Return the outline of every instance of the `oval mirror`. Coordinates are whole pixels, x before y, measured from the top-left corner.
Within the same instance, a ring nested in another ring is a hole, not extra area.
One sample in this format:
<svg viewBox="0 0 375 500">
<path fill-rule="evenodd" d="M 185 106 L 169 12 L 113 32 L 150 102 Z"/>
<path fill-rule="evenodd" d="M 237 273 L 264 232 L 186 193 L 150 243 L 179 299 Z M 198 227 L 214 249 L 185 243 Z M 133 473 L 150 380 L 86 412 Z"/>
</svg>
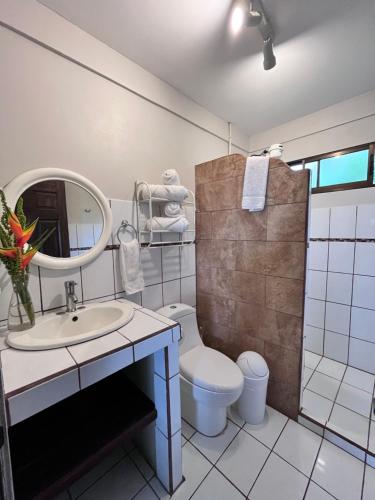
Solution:
<svg viewBox="0 0 375 500">
<path fill-rule="evenodd" d="M 97 257 L 106 246 L 111 233 L 112 223 L 112 216 L 108 201 L 100 190 L 86 178 L 68 170 L 43 168 L 24 173 L 12 180 L 4 189 L 9 204 L 13 209 L 21 196 L 24 203 L 24 211 L 28 221 L 32 221 L 38 218 L 37 228 L 29 244 L 47 229 L 54 229 L 51 235 L 33 259 L 33 263 L 45 267 L 55 269 L 67 269 L 84 265 Z"/>
</svg>

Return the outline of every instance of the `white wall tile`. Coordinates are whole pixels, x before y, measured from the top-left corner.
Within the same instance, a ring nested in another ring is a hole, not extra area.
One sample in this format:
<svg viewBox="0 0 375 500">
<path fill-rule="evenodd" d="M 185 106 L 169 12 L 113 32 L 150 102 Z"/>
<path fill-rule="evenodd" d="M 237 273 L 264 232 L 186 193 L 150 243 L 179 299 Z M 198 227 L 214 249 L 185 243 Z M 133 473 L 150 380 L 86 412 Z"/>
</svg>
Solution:
<svg viewBox="0 0 375 500">
<path fill-rule="evenodd" d="M 134 355 L 135 361 L 142 359 L 169 345 L 173 342 L 173 337 L 172 330 L 169 330 L 149 338 L 143 341 L 136 343 L 134 347 Z"/>
<path fill-rule="evenodd" d="M 326 289 L 327 273 L 322 271 L 317 271 L 312 270 L 308 271 L 307 288 L 307 297 L 312 298 L 323 300 L 325 300 L 326 296 Z"/>
<path fill-rule="evenodd" d="M 375 344 L 367 342 L 353 338 L 350 339 L 349 360 L 349 365 L 362 370 L 366 371 L 370 373 L 375 374 Z"/>
<path fill-rule="evenodd" d="M 175 280 L 166 282 L 163 283 L 163 297 L 164 305 L 168 305 L 173 303 L 180 302 L 181 300 L 180 280 L 179 279 Z"/>
<path fill-rule="evenodd" d="M 110 295 L 115 293 L 114 284 L 113 260 L 112 251 L 104 251 L 96 260 L 88 264 L 82 268 L 82 274 L 83 294 L 84 300 L 89 300 L 104 296 Z"/>
<path fill-rule="evenodd" d="M 162 284 L 146 286 L 142 293 L 142 306 L 152 310 L 156 310 L 162 307 L 163 305 Z"/>
<path fill-rule="evenodd" d="M 76 289 L 76 294 L 80 302 L 82 301 L 81 277 L 79 268 L 67 270 L 57 270 L 42 268 L 40 268 L 42 299 L 43 310 L 61 307 L 66 305 L 64 282 L 70 280 L 77 282 Z"/>
<path fill-rule="evenodd" d="M 134 205 L 132 201 L 126 200 L 111 199 L 110 202 L 112 213 L 113 219 L 113 223 L 112 238 L 113 244 L 118 244 L 117 236 L 117 232 L 121 224 L 122 220 L 126 220 L 134 226 L 137 227 L 136 220 L 136 215 L 134 209 Z M 120 236 L 123 241 L 130 241 L 134 238 L 134 234 L 130 229 L 122 230 L 120 232 Z"/>
<path fill-rule="evenodd" d="M 355 238 L 356 218 L 356 206 L 343 206 L 341 207 L 331 207 L 330 228 L 330 238 Z"/>
<path fill-rule="evenodd" d="M 157 411 L 157 418 L 156 422 L 157 428 L 161 430 L 165 436 L 169 437 L 179 430 L 180 430 L 181 426 L 180 392 L 179 376 L 178 375 L 169 380 L 169 394 L 167 390 L 167 381 L 155 374 L 154 379 L 154 384 L 155 404 Z M 169 396 L 170 410 L 170 427 L 168 424 L 168 406 L 167 399 Z"/>
<path fill-rule="evenodd" d="M 82 389 L 91 385 L 116 372 L 128 366 L 134 362 L 132 347 L 128 347 L 112 354 L 92 362 L 86 364 L 80 367 L 80 373 L 81 387 Z"/>
<path fill-rule="evenodd" d="M 324 356 L 339 362 L 343 363 L 347 363 L 348 355 L 348 346 L 349 340 L 348 336 L 335 333 L 326 330 L 324 338 Z"/>
<path fill-rule="evenodd" d="M 312 238 L 329 238 L 329 226 L 330 208 L 315 208 L 317 209 L 312 209 L 311 213 L 310 236 Z"/>
<path fill-rule="evenodd" d="M 305 302 L 305 324 L 310 326 L 314 326 L 323 329 L 324 327 L 325 306 L 325 302 L 323 301 L 312 299 L 307 298 Z"/>
<path fill-rule="evenodd" d="M 355 257 L 355 262 L 354 273 L 357 274 L 372 276 L 375 276 L 375 243 L 368 242 L 364 243 L 360 242 L 356 244 Z"/>
<path fill-rule="evenodd" d="M 375 238 L 375 204 L 369 205 L 358 205 L 357 223 L 357 227 L 356 236 L 358 238 Z"/>
<path fill-rule="evenodd" d="M 324 331 L 325 330 L 307 325 L 304 325 L 304 349 L 305 349 L 316 354 L 322 355 L 323 353 Z"/>
<path fill-rule="evenodd" d="M 185 277 L 197 274 L 196 273 L 196 251 L 195 244 L 192 244 L 181 247 L 180 252 L 181 250 L 181 277 Z"/>
<path fill-rule="evenodd" d="M 346 335 L 349 335 L 350 323 L 350 306 L 328 302 L 327 301 L 326 307 L 326 311 L 325 326 L 326 330 L 328 330 Z"/>
<path fill-rule="evenodd" d="M 375 331 L 374 327 L 375 323 L 375 310 L 364 309 L 356 307 L 352 307 L 351 318 L 351 328 L 350 333 L 351 337 L 353 337 L 375 343 Z"/>
<path fill-rule="evenodd" d="M 308 264 L 310 269 L 326 271 L 328 266 L 328 242 L 323 242 L 313 241 L 309 243 L 309 259 Z"/>
<path fill-rule="evenodd" d="M 179 373 L 179 347 L 178 342 L 174 342 L 166 347 L 168 353 L 167 357 L 165 353 L 165 349 L 160 349 L 156 351 L 153 357 L 154 361 L 154 370 L 157 374 L 163 378 L 173 377 Z M 168 361 L 168 368 L 166 365 Z"/>
<path fill-rule="evenodd" d="M 375 309 L 375 277 L 360 276 L 354 275 L 353 292 L 353 305 L 356 306 L 366 308 Z"/>
<path fill-rule="evenodd" d="M 329 242 L 329 259 L 328 270 L 334 272 L 349 273 L 353 273 L 354 261 L 354 250 L 355 244 L 351 242 Z"/>
<path fill-rule="evenodd" d="M 196 306 L 196 276 L 194 275 L 195 276 L 186 277 L 181 279 L 181 301 L 182 303 L 190 305 L 194 307 Z"/>
<path fill-rule="evenodd" d="M 327 289 L 327 301 L 350 305 L 351 304 L 352 288 L 352 280 L 353 276 L 350 274 L 332 273 L 328 272 Z"/>
<path fill-rule="evenodd" d="M 162 282 L 162 272 L 161 249 L 157 248 L 149 249 L 144 247 L 141 251 L 141 262 L 142 266 L 145 285 L 150 285 L 157 284 Z"/>
<path fill-rule="evenodd" d="M 180 258 L 179 247 L 175 246 L 171 246 L 169 247 L 164 247 L 162 250 L 162 255 L 163 277 L 163 281 L 175 280 L 180 278 Z"/>
</svg>

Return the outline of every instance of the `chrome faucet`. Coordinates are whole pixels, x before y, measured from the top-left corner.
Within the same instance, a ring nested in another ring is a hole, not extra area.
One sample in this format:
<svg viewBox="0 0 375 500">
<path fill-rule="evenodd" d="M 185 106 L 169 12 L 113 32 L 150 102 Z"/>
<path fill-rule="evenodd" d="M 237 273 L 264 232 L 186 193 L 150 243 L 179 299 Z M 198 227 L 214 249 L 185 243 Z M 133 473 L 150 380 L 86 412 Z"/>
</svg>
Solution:
<svg viewBox="0 0 375 500">
<path fill-rule="evenodd" d="M 75 293 L 75 286 L 78 284 L 74 281 L 67 281 L 65 282 L 64 282 L 66 298 L 66 312 L 75 312 L 77 307 L 76 305 L 78 301 L 78 299 Z"/>
</svg>

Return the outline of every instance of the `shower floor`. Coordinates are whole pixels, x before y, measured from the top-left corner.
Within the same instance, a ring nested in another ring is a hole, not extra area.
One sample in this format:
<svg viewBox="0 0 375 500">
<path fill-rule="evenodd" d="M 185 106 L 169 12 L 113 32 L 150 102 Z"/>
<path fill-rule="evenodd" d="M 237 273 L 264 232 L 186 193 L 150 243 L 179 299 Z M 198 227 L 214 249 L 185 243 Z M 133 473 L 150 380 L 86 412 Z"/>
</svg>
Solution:
<svg viewBox="0 0 375 500">
<path fill-rule="evenodd" d="M 373 405 L 375 376 L 368 373 L 305 350 L 304 357 L 302 413 L 363 448 L 375 454 L 375 417 Z"/>
</svg>

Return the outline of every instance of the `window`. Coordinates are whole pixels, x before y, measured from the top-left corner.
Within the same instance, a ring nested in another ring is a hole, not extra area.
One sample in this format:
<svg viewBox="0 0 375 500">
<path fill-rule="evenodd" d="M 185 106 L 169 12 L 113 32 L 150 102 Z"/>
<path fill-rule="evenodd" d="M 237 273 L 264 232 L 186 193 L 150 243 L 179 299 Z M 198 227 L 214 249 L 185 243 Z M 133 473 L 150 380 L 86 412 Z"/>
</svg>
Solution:
<svg viewBox="0 0 375 500">
<path fill-rule="evenodd" d="M 375 184 L 373 172 L 374 170 L 374 154 L 375 142 L 367 145 L 350 148 L 340 151 L 305 159 L 290 163 L 291 169 L 296 170 L 306 169 L 307 168 L 311 170 L 311 187 L 313 192 L 320 192 L 360 188 L 373 186 Z"/>
</svg>

